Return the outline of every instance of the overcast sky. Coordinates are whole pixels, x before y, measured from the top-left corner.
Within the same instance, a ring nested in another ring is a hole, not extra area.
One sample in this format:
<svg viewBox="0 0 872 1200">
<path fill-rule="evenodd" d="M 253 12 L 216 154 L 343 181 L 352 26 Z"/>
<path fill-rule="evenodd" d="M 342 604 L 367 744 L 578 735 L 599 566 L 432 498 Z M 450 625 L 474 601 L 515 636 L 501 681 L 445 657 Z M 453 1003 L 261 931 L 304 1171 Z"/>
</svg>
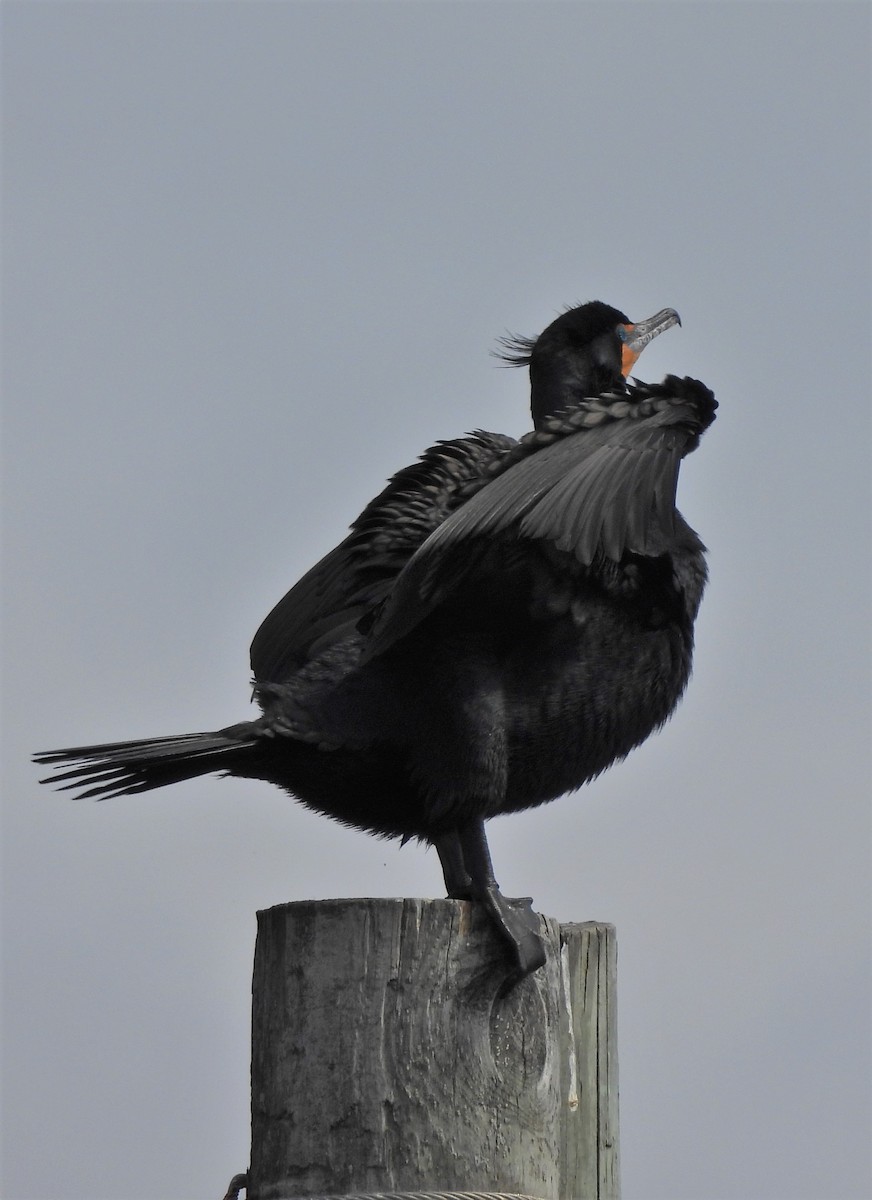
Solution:
<svg viewBox="0 0 872 1200">
<path fill-rule="evenodd" d="M 537 334 L 565 304 L 599 297 L 637 319 L 674 305 L 684 320 L 644 353 L 639 375 L 695 374 L 718 394 L 719 418 L 681 472 L 680 507 L 710 548 L 711 582 L 699 620 L 695 679 L 669 727 L 582 793 L 490 827 L 501 884 L 562 921 L 604 919 L 618 925 L 622 1160 L 625 1200 L 868 1200 L 870 1123 L 869 152 L 870 7 L 864 3 L 6 3 L 4 19 L 4 905 L 3 1186 L 6 1200 L 212 1200 L 247 1163 L 250 976 L 257 909 L 301 897 L 442 894 L 436 854 L 373 840 L 308 813 L 268 784 L 205 779 L 143 797 L 79 804 L 38 785 L 28 754 L 57 746 L 213 728 L 249 716 L 248 646 L 260 619 L 395 472 L 434 440 L 482 427 L 519 435 L 529 427 L 524 373 L 498 370 L 488 352 L 505 330 Z"/>
</svg>

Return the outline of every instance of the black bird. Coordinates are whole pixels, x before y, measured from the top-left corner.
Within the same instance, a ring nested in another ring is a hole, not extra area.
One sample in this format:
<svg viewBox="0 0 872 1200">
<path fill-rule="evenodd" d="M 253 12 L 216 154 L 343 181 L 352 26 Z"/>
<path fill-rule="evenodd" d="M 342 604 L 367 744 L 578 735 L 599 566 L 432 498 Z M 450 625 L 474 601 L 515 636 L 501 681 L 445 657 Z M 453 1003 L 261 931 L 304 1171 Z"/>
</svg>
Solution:
<svg viewBox="0 0 872 1200">
<path fill-rule="evenodd" d="M 545 962 L 531 901 L 503 898 L 494 877 L 484 830 L 487 818 L 540 805 L 589 781 L 660 727 L 673 711 L 690 677 L 694 622 L 707 576 L 702 542 L 674 507 L 679 465 L 714 419 L 715 397 L 698 381 L 669 376 L 659 386 L 626 381 L 643 346 L 680 319 L 670 308 L 636 325 L 616 309 L 596 301 L 564 311 L 537 339 L 504 338 L 501 359 L 530 369 L 533 431 L 520 440 L 484 431 L 437 444 L 396 475 L 355 521 L 347 538 L 305 575 L 264 620 L 250 648 L 255 691 L 263 716 L 214 732 L 58 750 L 34 756 L 84 796 L 106 797 L 139 792 L 212 772 L 271 781 L 323 814 L 376 834 L 431 842 L 438 850 L 449 896 L 482 901 L 511 948 L 517 978 Z"/>
</svg>

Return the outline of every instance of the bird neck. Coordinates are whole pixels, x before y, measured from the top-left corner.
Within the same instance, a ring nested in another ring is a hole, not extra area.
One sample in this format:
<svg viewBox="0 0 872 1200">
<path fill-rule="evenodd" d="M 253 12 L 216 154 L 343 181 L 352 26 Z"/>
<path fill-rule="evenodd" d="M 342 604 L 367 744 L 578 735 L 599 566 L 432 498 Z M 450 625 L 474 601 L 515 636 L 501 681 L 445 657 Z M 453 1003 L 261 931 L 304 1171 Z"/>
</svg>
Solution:
<svg viewBox="0 0 872 1200">
<path fill-rule="evenodd" d="M 546 421 L 557 413 L 576 407 L 583 400 L 611 392 L 625 390 L 626 383 L 619 369 L 600 363 L 581 363 L 567 356 L 541 365 L 535 363 L 531 364 L 531 412 L 535 429 L 541 428 Z"/>
</svg>

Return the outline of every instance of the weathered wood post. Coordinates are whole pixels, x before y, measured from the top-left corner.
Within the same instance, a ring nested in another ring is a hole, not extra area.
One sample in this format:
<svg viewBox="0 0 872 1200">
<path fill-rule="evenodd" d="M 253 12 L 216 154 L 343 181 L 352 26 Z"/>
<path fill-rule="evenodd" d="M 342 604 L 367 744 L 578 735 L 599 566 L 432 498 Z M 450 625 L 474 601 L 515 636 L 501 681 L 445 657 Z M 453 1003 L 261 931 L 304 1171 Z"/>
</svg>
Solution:
<svg viewBox="0 0 872 1200">
<path fill-rule="evenodd" d="M 248 1200 L 275 1200 L 385 1192 L 511 1193 L 547 1200 L 619 1200 L 615 1002 L 616 946 L 613 927 L 594 923 L 562 926 L 542 917 L 549 952 L 547 966 L 501 996 L 506 973 L 503 945 L 479 906 L 458 900 L 366 899 L 292 903 L 259 912 L 253 983 L 252 1147 L 247 1186 Z"/>
</svg>

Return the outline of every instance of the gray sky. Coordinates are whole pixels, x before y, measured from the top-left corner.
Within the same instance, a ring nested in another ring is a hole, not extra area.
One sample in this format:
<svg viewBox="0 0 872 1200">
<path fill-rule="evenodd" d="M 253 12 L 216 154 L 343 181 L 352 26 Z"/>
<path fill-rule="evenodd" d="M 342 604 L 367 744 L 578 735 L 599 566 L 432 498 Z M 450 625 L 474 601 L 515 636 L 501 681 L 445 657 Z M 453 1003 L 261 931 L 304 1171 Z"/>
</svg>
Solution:
<svg viewBox="0 0 872 1200">
<path fill-rule="evenodd" d="M 680 506 L 710 547 L 711 583 L 699 621 L 695 680 L 668 729 L 580 794 L 490 827 L 501 884 L 561 920 L 609 919 L 618 926 L 624 1200 L 858 1200 L 869 1196 L 870 1048 L 869 241 L 869 6 L 862 3 L 418 3 L 4 4 L 4 918 L 3 1195 L 8 1200 L 208 1200 L 248 1163 L 249 991 L 256 908 L 310 896 L 442 894 L 436 854 L 378 842 L 315 817 L 266 784 L 203 780 L 141 798 L 78 804 L 38 786 L 28 753 L 55 746 L 211 728 L 249 716 L 247 647 L 260 619 L 384 483 L 435 439 L 482 427 L 520 435 L 529 426 L 523 373 L 497 370 L 487 352 L 506 329 L 536 334 L 564 304 L 598 297 L 640 318 L 670 304 L 685 321 L 645 352 L 639 375 L 696 374 L 717 392 L 720 416 L 682 472 Z"/>
</svg>

